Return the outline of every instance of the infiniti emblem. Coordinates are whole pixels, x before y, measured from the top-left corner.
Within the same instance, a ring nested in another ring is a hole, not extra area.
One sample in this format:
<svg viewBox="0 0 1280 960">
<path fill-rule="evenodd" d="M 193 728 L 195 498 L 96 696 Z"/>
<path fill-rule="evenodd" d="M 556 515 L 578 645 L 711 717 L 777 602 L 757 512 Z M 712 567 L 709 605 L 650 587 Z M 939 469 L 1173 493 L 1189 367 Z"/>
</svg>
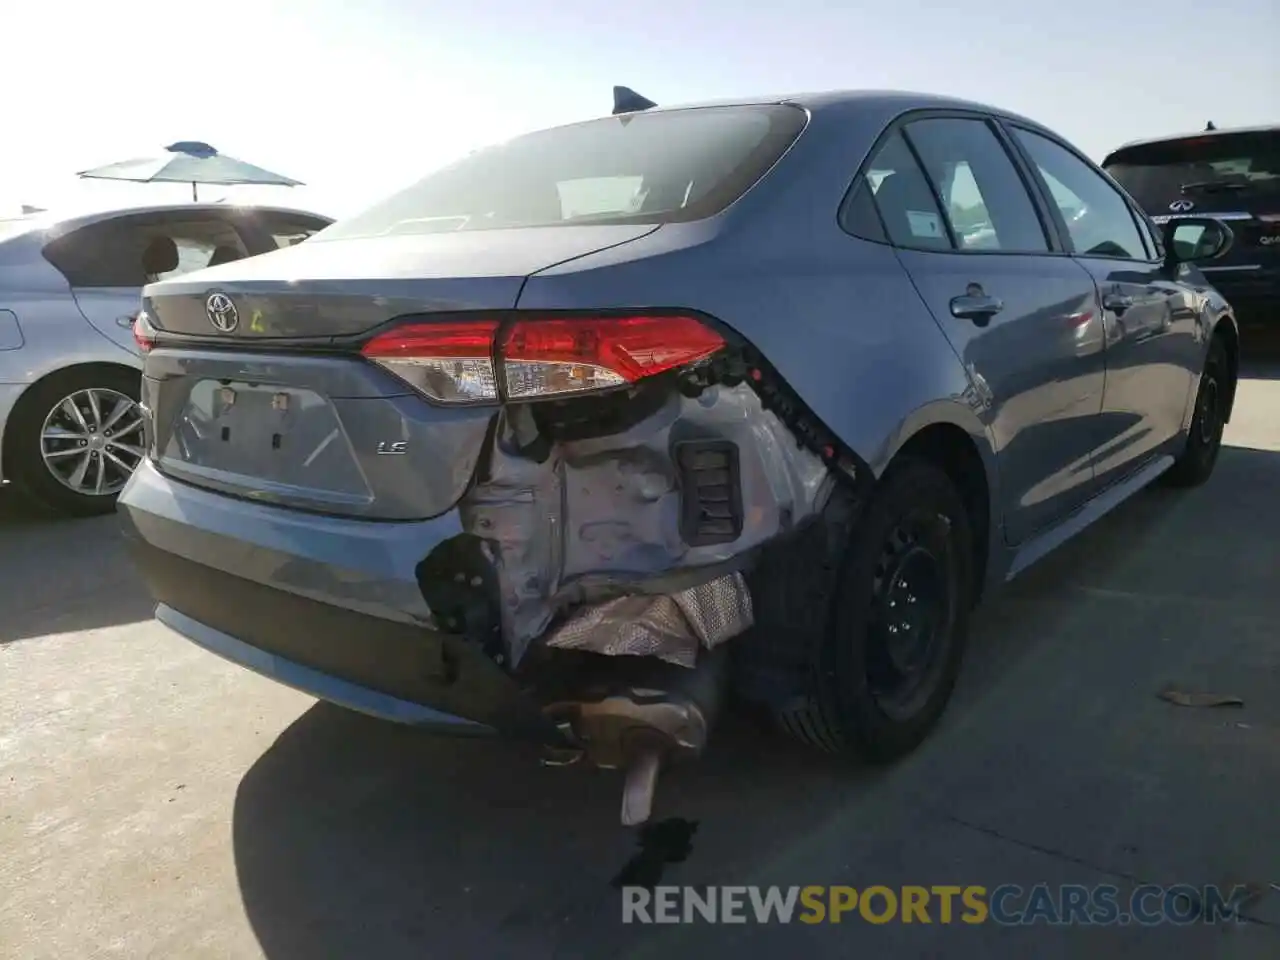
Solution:
<svg viewBox="0 0 1280 960">
<path fill-rule="evenodd" d="M 1194 206 L 1193 200 L 1181 199 L 1170 202 L 1169 209 L 1176 212 L 1184 212 L 1192 210 Z"/>
<path fill-rule="evenodd" d="M 227 295 L 220 293 L 213 293 L 206 299 L 206 315 L 212 326 L 224 333 L 231 333 L 237 328 L 239 321 L 238 309 Z"/>
</svg>

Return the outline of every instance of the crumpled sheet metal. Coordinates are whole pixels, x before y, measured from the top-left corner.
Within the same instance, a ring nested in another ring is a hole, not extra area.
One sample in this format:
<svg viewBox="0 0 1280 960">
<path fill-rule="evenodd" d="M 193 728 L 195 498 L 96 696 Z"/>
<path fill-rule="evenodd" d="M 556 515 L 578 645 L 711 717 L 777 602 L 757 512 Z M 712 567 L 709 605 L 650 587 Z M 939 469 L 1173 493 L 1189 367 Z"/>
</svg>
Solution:
<svg viewBox="0 0 1280 960">
<path fill-rule="evenodd" d="M 487 474 L 458 505 L 465 530 L 491 542 L 496 550 L 503 637 L 511 666 L 520 664 L 531 644 L 543 637 L 558 615 L 578 605 L 631 596 L 633 592 L 654 595 L 653 578 L 728 562 L 798 525 L 825 505 L 833 480 L 823 460 L 801 446 L 775 413 L 764 410 L 749 385 L 711 387 L 696 399 L 675 393 L 648 418 L 616 434 L 557 443 L 541 463 L 518 452 L 519 406 L 501 418 Z M 734 543 L 691 546 L 680 537 L 681 493 L 670 451 L 677 442 L 694 439 L 727 439 L 739 447 L 743 510 L 743 533 Z"/>
<path fill-rule="evenodd" d="M 711 649 L 748 629 L 754 623 L 751 597 L 742 574 L 736 572 L 671 595 L 629 595 L 580 609 L 545 638 L 546 645 L 553 648 L 585 651 L 614 656 L 651 656 L 688 668 L 696 666 L 699 648 Z"/>
</svg>

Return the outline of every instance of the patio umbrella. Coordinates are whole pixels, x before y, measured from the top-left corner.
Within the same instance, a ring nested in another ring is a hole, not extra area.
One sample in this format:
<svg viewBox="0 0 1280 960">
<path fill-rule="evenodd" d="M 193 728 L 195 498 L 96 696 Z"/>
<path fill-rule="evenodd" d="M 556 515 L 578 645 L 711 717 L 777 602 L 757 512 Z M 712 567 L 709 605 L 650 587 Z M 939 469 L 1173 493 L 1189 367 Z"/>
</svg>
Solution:
<svg viewBox="0 0 1280 960">
<path fill-rule="evenodd" d="M 168 146 L 160 156 L 122 161 L 78 173 L 79 177 L 141 182 L 169 182 L 192 183 L 192 200 L 198 200 L 198 184 L 223 185 L 262 185 L 299 186 L 301 182 L 220 153 L 206 142 L 180 141 Z"/>
</svg>

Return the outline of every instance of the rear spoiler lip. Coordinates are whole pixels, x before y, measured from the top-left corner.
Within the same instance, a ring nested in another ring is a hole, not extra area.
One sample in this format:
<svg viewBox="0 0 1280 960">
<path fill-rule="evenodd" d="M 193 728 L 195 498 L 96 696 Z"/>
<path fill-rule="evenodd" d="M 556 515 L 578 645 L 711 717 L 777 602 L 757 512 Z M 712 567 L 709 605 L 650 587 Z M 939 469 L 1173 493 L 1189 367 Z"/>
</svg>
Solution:
<svg viewBox="0 0 1280 960">
<path fill-rule="evenodd" d="M 1246 135 L 1272 134 L 1280 137 L 1280 126 L 1265 126 L 1228 128 L 1218 128 L 1165 136 L 1155 137 L 1127 142 L 1113 149 L 1105 156 L 1100 165 L 1105 166 L 1116 161 L 1118 157 L 1131 150 L 1166 145 L 1173 145 L 1192 140 L 1209 139 L 1229 139 L 1235 136 Z"/>
</svg>

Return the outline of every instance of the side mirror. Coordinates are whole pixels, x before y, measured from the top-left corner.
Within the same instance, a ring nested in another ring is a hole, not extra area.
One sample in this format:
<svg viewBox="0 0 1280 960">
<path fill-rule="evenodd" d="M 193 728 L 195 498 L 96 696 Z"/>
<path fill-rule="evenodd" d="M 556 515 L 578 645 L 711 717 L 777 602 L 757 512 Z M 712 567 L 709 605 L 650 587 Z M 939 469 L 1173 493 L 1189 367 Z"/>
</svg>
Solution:
<svg viewBox="0 0 1280 960">
<path fill-rule="evenodd" d="M 1164 242 L 1170 264 L 1203 262 L 1219 258 L 1229 250 L 1234 240 L 1233 232 L 1223 221 L 1208 217 L 1187 217 L 1168 221 L 1164 227 Z"/>
</svg>

